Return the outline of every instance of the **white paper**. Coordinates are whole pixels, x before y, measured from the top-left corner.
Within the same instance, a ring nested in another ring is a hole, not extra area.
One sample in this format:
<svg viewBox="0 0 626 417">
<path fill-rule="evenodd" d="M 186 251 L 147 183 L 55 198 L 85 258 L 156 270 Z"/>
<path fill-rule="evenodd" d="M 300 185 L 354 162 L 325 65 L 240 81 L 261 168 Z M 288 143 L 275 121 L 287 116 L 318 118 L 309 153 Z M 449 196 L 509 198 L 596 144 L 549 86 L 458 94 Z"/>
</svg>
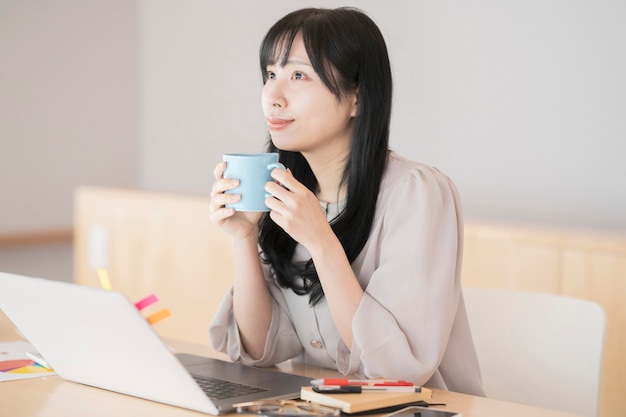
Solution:
<svg viewBox="0 0 626 417">
<path fill-rule="evenodd" d="M 2 362 L 14 360 L 29 360 L 27 352 L 37 353 L 36 349 L 30 343 L 21 341 L 13 341 L 9 342 L 0 342 L 0 369 L 2 369 Z M 32 378 L 56 375 L 56 372 L 42 368 L 42 372 L 28 373 L 13 373 L 0 371 L 0 382 L 15 380 Z"/>
</svg>

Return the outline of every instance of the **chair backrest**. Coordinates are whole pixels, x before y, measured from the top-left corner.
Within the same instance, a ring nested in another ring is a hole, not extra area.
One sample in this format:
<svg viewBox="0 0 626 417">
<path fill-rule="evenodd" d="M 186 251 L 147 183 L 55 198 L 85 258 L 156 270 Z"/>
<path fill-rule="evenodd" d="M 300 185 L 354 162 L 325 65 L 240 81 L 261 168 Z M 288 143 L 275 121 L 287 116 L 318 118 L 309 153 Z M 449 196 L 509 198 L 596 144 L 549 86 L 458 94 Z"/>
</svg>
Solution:
<svg viewBox="0 0 626 417">
<path fill-rule="evenodd" d="M 605 313 L 599 305 L 590 301 L 551 294 L 505 289 L 465 287 L 463 291 L 471 329 L 481 369 L 486 395 L 491 398 L 519 403 L 592 417 L 598 416 L 601 372 L 606 323 Z"/>
<path fill-rule="evenodd" d="M 171 317 L 154 324 L 155 331 L 162 336 L 195 343 L 209 344 L 208 325 L 226 291 L 232 283 L 233 271 L 233 256 L 229 237 L 209 221 L 208 198 L 195 196 L 101 187 L 82 187 L 75 192 L 75 237 L 74 246 L 75 282 L 86 285 L 101 286 L 96 269 L 107 268 L 112 289 L 123 293 L 134 303 L 151 294 L 157 295 L 159 301 L 141 312 L 148 316 L 166 307 L 171 313 Z"/>
</svg>

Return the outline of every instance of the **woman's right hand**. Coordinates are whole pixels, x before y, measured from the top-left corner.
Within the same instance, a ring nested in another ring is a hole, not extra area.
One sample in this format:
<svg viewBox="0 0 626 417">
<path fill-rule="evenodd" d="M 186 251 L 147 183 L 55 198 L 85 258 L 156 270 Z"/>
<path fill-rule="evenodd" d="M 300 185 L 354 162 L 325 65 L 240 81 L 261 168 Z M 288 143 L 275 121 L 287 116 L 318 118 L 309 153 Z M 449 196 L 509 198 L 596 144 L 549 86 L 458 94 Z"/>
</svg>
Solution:
<svg viewBox="0 0 626 417">
<path fill-rule="evenodd" d="M 235 179 L 227 179 L 222 176 L 226 167 L 226 162 L 219 162 L 214 170 L 215 183 L 213 183 L 209 208 L 211 221 L 234 238 L 243 240 L 250 238 L 257 239 L 258 231 L 258 222 L 262 213 L 258 212 L 238 212 L 234 209 L 225 207 L 226 204 L 230 204 L 238 202 L 242 196 L 238 194 L 228 194 L 224 192 L 236 188 L 239 184 L 239 180 Z"/>
</svg>

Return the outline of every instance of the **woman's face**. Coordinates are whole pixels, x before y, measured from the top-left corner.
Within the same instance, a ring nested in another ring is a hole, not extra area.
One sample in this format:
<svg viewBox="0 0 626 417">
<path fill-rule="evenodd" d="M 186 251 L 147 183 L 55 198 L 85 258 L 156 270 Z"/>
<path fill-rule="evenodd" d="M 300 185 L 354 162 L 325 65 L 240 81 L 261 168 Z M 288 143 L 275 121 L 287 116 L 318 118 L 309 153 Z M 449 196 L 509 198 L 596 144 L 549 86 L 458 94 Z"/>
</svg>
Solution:
<svg viewBox="0 0 626 417">
<path fill-rule="evenodd" d="M 276 64 L 267 67 L 267 79 L 262 92 L 262 106 L 273 142 L 278 149 L 303 153 L 304 155 L 316 153 L 322 155 L 335 156 L 339 153 L 344 154 L 349 150 L 354 118 L 356 114 L 357 91 L 342 95 L 341 101 L 331 92 L 313 69 L 307 54 L 302 37 L 298 35 L 294 40 L 287 62 L 284 67 Z"/>
</svg>

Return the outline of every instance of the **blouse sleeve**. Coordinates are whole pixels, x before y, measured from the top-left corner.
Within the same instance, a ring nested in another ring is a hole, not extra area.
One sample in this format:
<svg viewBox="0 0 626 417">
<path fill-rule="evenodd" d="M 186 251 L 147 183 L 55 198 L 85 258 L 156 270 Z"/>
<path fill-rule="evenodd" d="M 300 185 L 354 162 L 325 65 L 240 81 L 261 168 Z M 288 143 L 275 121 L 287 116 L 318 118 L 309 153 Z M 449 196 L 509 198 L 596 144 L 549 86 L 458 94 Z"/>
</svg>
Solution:
<svg viewBox="0 0 626 417">
<path fill-rule="evenodd" d="M 231 287 L 222 300 L 209 326 L 209 336 L 213 347 L 217 350 L 228 354 L 231 360 L 258 367 L 271 366 L 292 358 L 301 353 L 302 346 L 297 337 L 296 333 L 285 306 L 283 294 L 279 287 L 266 278 L 272 295 L 272 316 L 265 344 L 264 353 L 260 359 L 254 360 L 244 349 L 240 339 L 238 327 L 233 315 L 233 288 Z M 264 267 L 264 272 L 267 278 L 267 271 Z"/>
<path fill-rule="evenodd" d="M 371 276 L 353 321 L 353 345 L 350 350 L 344 345 L 338 346 L 338 369 L 346 374 L 359 373 L 371 378 L 380 377 L 410 380 L 420 384 L 426 383 L 437 369 L 443 357 L 456 315 L 460 292 L 460 267 L 462 251 L 462 222 L 457 192 L 450 180 L 435 168 L 420 165 L 396 181 L 384 203 L 378 249 L 379 257 L 378 264 Z"/>
</svg>

